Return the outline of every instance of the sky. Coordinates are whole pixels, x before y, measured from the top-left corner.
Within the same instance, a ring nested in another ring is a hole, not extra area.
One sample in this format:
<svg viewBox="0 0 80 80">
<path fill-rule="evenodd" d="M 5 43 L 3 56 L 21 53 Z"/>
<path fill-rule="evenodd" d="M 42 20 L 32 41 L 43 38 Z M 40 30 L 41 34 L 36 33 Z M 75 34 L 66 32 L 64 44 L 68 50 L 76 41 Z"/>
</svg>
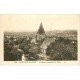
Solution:
<svg viewBox="0 0 80 80">
<path fill-rule="evenodd" d="M 45 31 L 60 30 L 76 30 L 78 28 L 79 24 L 79 15 L 20 15 L 16 14 L 12 15 L 8 14 L 10 15 L 0 15 L 1 19 L 1 24 L 3 25 L 1 25 L 4 29 L 4 31 L 12 31 L 17 32 L 15 31 L 19 32 L 24 31 L 29 31 L 29 32 L 33 31 L 37 31 L 39 27 L 41 22 L 42 22 L 43 26 Z"/>
</svg>

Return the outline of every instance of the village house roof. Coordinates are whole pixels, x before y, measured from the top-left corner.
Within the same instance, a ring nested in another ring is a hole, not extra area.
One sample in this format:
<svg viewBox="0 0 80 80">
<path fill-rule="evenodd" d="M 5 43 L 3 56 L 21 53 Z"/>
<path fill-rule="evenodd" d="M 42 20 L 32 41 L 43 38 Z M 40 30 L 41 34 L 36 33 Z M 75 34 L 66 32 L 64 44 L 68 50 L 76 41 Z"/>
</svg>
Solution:
<svg viewBox="0 0 80 80">
<path fill-rule="evenodd" d="M 55 42 L 55 37 L 51 38 L 45 38 L 45 39 L 40 47 L 44 49 L 46 49 L 48 45 L 52 42 Z"/>
</svg>

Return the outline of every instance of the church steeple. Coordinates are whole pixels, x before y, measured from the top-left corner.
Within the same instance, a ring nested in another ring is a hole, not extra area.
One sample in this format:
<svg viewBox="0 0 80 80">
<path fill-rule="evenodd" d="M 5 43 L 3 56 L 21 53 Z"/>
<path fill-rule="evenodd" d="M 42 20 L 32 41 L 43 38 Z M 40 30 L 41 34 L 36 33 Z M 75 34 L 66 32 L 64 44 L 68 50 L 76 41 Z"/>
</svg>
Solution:
<svg viewBox="0 0 80 80">
<path fill-rule="evenodd" d="M 37 33 L 40 34 L 40 35 L 45 33 L 42 22 L 41 23 L 40 25 Z"/>
<path fill-rule="evenodd" d="M 36 37 L 36 41 L 42 42 L 46 37 L 46 36 L 43 26 L 42 21 L 37 32 Z"/>
</svg>

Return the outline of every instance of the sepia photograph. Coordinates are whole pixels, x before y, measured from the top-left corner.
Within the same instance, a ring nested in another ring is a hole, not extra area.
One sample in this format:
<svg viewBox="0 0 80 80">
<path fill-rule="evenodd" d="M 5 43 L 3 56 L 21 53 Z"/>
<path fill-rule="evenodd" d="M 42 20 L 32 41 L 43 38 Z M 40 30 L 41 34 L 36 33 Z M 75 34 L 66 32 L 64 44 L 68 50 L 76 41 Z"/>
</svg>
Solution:
<svg viewBox="0 0 80 80">
<path fill-rule="evenodd" d="M 3 80 L 49 80 L 80 80 L 80 0 L 0 0 L 0 79 Z"/>
<path fill-rule="evenodd" d="M 78 59 L 78 33 L 77 29 L 79 21 L 79 15 L 2 15 L 2 23 L 4 26 L 4 42 L 3 40 L 4 46 L 4 61 L 77 61 Z"/>
</svg>

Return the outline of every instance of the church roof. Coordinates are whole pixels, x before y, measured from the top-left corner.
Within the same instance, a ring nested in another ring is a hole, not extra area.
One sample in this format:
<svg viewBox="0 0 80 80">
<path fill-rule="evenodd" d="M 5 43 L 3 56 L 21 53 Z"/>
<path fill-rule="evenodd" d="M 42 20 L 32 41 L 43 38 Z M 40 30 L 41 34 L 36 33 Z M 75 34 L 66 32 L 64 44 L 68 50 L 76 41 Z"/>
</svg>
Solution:
<svg viewBox="0 0 80 80">
<path fill-rule="evenodd" d="M 40 35 L 45 33 L 43 26 L 43 24 L 41 23 L 37 33 L 40 34 Z"/>
</svg>

